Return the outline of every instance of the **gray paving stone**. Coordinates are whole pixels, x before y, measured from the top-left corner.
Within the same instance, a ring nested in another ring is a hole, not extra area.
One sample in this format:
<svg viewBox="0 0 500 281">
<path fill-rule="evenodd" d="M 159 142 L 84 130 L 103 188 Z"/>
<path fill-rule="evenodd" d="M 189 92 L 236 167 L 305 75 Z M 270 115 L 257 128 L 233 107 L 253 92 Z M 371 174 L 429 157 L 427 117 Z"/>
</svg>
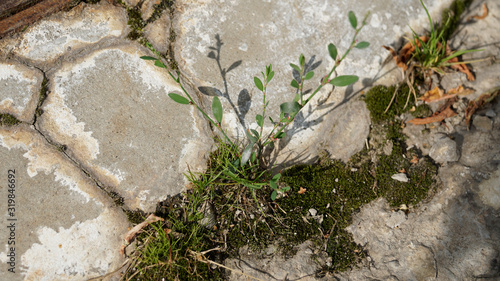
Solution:
<svg viewBox="0 0 500 281">
<path fill-rule="evenodd" d="M 268 89 L 269 115 L 279 117 L 279 104 L 293 99 L 295 92 L 290 83 L 292 76 L 291 62 L 297 64 L 299 55 L 303 53 L 314 67 L 315 76 L 304 88 L 314 90 L 321 78 L 335 64 L 328 54 L 327 45 L 334 42 L 340 54 L 344 53 L 352 38 L 353 30 L 347 18 L 348 10 L 354 10 L 360 23 L 367 11 L 371 11 L 367 26 L 360 32 L 359 41 L 370 41 L 371 46 L 364 50 L 353 50 L 337 70 L 339 74 L 352 74 L 360 76 L 360 82 L 353 87 L 332 89 L 328 86 L 323 88 L 312 103 L 304 108 L 304 118 L 297 120 L 295 126 L 306 128 L 286 139 L 288 149 L 304 154 L 300 157 L 306 160 L 315 156 L 313 152 L 319 149 L 323 138 L 333 139 L 339 135 L 326 135 L 335 121 L 328 120 L 339 107 L 366 86 L 384 81 L 381 77 L 394 82 L 394 75 L 382 75 L 380 68 L 389 53 L 380 45 L 388 45 L 402 36 L 405 31 L 410 32 L 408 26 L 425 26 L 427 19 L 419 1 L 413 0 L 402 5 L 397 1 L 376 2 L 359 0 L 355 1 L 252 1 L 251 5 L 245 2 L 216 1 L 203 3 L 188 1 L 178 1 L 176 17 L 173 24 L 177 38 L 175 42 L 175 55 L 181 71 L 193 80 L 194 86 L 225 97 L 221 99 L 226 113 L 223 123 L 233 136 L 244 139 L 243 128 L 256 128 L 255 116 L 262 111 L 262 96 L 254 85 L 253 76 L 259 76 L 267 64 L 272 64 L 276 74 Z M 335 132 L 347 135 L 344 142 L 338 142 L 327 149 L 345 160 L 357 149 L 345 147 L 351 145 L 358 149 L 364 145 L 369 123 L 365 108 L 362 114 L 345 127 L 353 127 L 355 123 L 360 124 L 359 130 L 367 130 L 356 135 L 348 135 L 353 131 Z M 451 2 L 447 0 L 429 2 L 428 7 L 435 19 L 439 18 L 439 11 Z M 219 60 L 208 57 L 211 51 L 215 54 L 220 53 Z M 296 159 L 296 155 L 288 155 L 281 160 Z M 219 39 L 222 45 L 216 45 Z M 232 65 L 238 65 L 229 71 Z M 358 107 L 365 107 L 359 102 Z M 267 123 L 268 130 L 272 124 Z"/>
<path fill-rule="evenodd" d="M 27 59 L 40 63 L 47 63 L 68 52 L 84 48 L 96 43 L 105 38 L 114 38 L 126 36 L 128 32 L 126 11 L 102 1 L 102 4 L 94 5 L 82 4 L 67 12 L 59 13 L 53 15 L 46 19 L 35 24 L 27 29 L 21 36 L 21 40 L 7 40 L 0 46 L 8 50 L 12 50 L 15 54 Z"/>
<path fill-rule="evenodd" d="M 21 121 L 33 123 L 36 108 L 40 94 L 40 91 L 43 80 L 43 73 L 35 68 L 26 66 L 13 61 L 9 61 L 7 62 L 0 62 L 0 113 L 7 113 L 12 115 Z"/>
<path fill-rule="evenodd" d="M 183 191 L 186 180 L 183 174 L 189 165 L 194 172 L 204 167 L 206 160 L 205 156 L 210 149 L 211 139 L 206 131 L 207 124 L 200 119 L 194 107 L 177 104 L 170 99 L 167 94 L 174 91 L 179 92 L 179 87 L 163 69 L 154 66 L 152 62 L 141 60 L 140 56 L 149 54 L 137 44 L 127 42 L 123 45 L 97 50 L 70 63 L 64 64 L 53 73 L 49 74 L 50 92 L 42 108 L 44 112 L 37 123 L 41 132 L 56 143 L 67 146 L 67 153 L 103 184 L 118 192 L 125 200 L 125 204 L 132 209 L 141 209 L 145 211 L 154 211 L 157 202 Z"/>
<path fill-rule="evenodd" d="M 124 260 L 119 253 L 123 237 L 127 230 L 129 223 L 122 211 L 73 163 L 47 143 L 43 137 L 30 126 L 23 124 L 13 127 L 0 129 L 0 159 L 9 161 L 0 165 L 2 186 L 0 190 L 2 226 L 0 230 L 0 261 L 1 265 L 0 280 L 84 280 L 106 274 L 118 268 Z M 8 188 L 9 174 L 14 181 Z M 13 200 L 7 205 L 9 194 Z"/>
</svg>

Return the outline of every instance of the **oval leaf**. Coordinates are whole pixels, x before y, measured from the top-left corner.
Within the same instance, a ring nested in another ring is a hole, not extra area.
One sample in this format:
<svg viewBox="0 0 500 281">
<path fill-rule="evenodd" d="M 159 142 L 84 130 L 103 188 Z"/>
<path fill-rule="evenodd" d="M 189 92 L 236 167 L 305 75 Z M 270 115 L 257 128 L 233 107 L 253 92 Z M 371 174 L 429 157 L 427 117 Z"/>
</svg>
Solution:
<svg viewBox="0 0 500 281">
<path fill-rule="evenodd" d="M 245 132 L 247 136 L 251 143 L 252 144 L 256 143 L 258 139 L 258 138 L 255 137 L 251 134 L 250 133 L 247 129 Z"/>
<path fill-rule="evenodd" d="M 315 72 L 311 71 L 307 73 L 304 79 L 307 80 L 311 79 L 314 75 L 314 73 Z"/>
<path fill-rule="evenodd" d="M 260 138 L 259 134 L 256 130 L 252 129 L 250 129 L 251 132 L 257 139 Z"/>
<path fill-rule="evenodd" d="M 274 189 L 277 189 L 278 187 L 276 183 L 276 181 L 271 180 L 270 183 L 270 187 Z"/>
<path fill-rule="evenodd" d="M 291 82 L 291 86 L 298 89 L 299 88 L 299 84 L 298 83 L 294 78 Z"/>
<path fill-rule="evenodd" d="M 271 200 L 274 201 L 276 199 L 277 195 L 277 191 L 275 190 L 274 189 L 271 195 Z"/>
<path fill-rule="evenodd" d="M 218 97 L 216 95 L 213 100 L 212 107 L 212 112 L 215 118 L 218 123 L 221 123 L 223 115 L 222 105 Z"/>
<path fill-rule="evenodd" d="M 281 177 L 281 173 L 276 174 L 274 177 L 273 177 L 271 181 L 273 182 L 277 182 L 280 178 Z"/>
<path fill-rule="evenodd" d="M 149 56 L 141 56 L 140 58 L 144 60 L 157 60 L 157 58 Z"/>
<path fill-rule="evenodd" d="M 263 91 L 263 85 L 261 81 L 258 77 L 254 77 L 254 82 L 257 88 L 261 91 Z"/>
<path fill-rule="evenodd" d="M 294 114 L 298 112 L 301 108 L 301 106 L 295 101 L 291 102 L 287 102 L 280 105 L 280 108 L 282 112 L 290 114 Z"/>
<path fill-rule="evenodd" d="M 173 100 L 178 103 L 183 104 L 189 104 L 189 100 L 182 96 L 174 93 L 169 93 L 168 96 Z"/>
<path fill-rule="evenodd" d="M 349 11 L 348 16 L 350 22 L 352 27 L 355 29 L 357 28 L 357 19 L 353 11 Z"/>
<path fill-rule="evenodd" d="M 369 42 L 363 41 L 361 42 L 360 42 L 357 44 L 356 44 L 355 48 L 362 49 L 367 48 L 370 44 Z"/>
<path fill-rule="evenodd" d="M 305 64 L 305 58 L 303 54 L 302 53 L 299 57 L 299 62 L 302 68 Z"/>
<path fill-rule="evenodd" d="M 336 77 L 330 81 L 330 84 L 341 87 L 346 86 L 353 84 L 358 81 L 359 77 L 354 75 L 342 75 L 344 76 L 340 76 Z"/>
<path fill-rule="evenodd" d="M 248 161 L 252 153 L 252 150 L 254 143 L 251 143 L 247 145 L 247 146 L 244 150 L 242 154 L 241 161 L 241 166 L 243 167 Z"/>
<path fill-rule="evenodd" d="M 331 43 L 328 46 L 328 50 L 330 55 L 333 60 L 336 60 L 337 56 L 337 49 L 335 45 Z"/>
<path fill-rule="evenodd" d="M 264 122 L 264 119 L 262 115 L 258 114 L 256 115 L 256 119 L 258 126 L 262 127 Z"/>
<path fill-rule="evenodd" d="M 286 133 L 285 132 L 281 132 L 275 135 L 276 140 L 277 139 L 281 139 L 285 137 L 286 135 Z"/>
<path fill-rule="evenodd" d="M 165 69 L 167 68 L 160 60 L 156 60 L 154 64 L 154 65 L 158 67 L 165 68 Z"/>
<path fill-rule="evenodd" d="M 290 63 L 290 66 L 295 70 L 300 73 L 301 71 L 300 67 L 292 63 Z"/>
<path fill-rule="evenodd" d="M 266 80 L 268 84 L 270 82 L 274 75 L 274 71 L 271 71 L 267 77 L 267 80 Z"/>
</svg>

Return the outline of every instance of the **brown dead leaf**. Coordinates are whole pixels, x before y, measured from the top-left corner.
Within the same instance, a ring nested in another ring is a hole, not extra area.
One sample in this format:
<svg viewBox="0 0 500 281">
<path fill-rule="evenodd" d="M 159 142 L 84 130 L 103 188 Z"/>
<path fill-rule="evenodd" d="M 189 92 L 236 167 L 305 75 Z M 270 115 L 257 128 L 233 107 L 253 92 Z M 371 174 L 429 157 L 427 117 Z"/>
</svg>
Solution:
<svg viewBox="0 0 500 281">
<path fill-rule="evenodd" d="M 406 172 L 405 168 L 403 168 L 399 170 L 399 173 L 406 173 Z"/>
<path fill-rule="evenodd" d="M 427 91 L 424 95 L 419 98 L 427 103 L 442 99 L 442 98 L 444 95 L 444 91 L 438 87 L 436 86 L 434 89 Z"/>
<path fill-rule="evenodd" d="M 449 66 L 451 67 L 451 68 L 464 73 L 467 77 L 467 80 L 471 81 L 475 81 L 475 79 L 473 75 L 470 71 L 468 67 L 464 64 L 453 64 Z M 448 56 L 452 54 L 451 47 L 450 49 L 449 44 L 447 44 L 446 49 L 446 55 Z M 459 62 L 458 57 L 455 57 L 447 61 L 447 63 L 455 63 Z"/>
<path fill-rule="evenodd" d="M 465 96 L 475 92 L 475 91 L 471 89 L 466 89 L 461 85 L 457 87 L 452 89 L 451 89 L 447 92 L 445 94 L 443 90 L 442 90 L 437 87 L 425 93 L 420 99 L 427 103 L 440 101 L 445 99 L 449 99 L 454 97 L 458 95 L 459 96 Z"/>
<path fill-rule="evenodd" d="M 429 124 L 435 122 L 439 122 L 449 117 L 455 116 L 457 114 L 451 109 L 451 105 L 450 105 L 443 110 L 432 115 L 432 116 L 424 118 L 416 118 L 409 121 L 407 122 L 416 125 L 420 125 Z"/>
<path fill-rule="evenodd" d="M 419 159 L 415 154 L 412 159 L 411 158 L 410 163 L 415 164 L 417 164 L 419 161 Z"/>
<path fill-rule="evenodd" d="M 123 256 L 125 253 L 125 249 L 133 240 L 139 231 L 141 230 L 149 224 L 155 222 L 160 221 L 164 221 L 164 219 L 156 216 L 152 214 L 148 216 L 146 220 L 135 226 L 130 230 L 128 232 L 125 236 L 124 241 L 125 239 L 125 245 L 122 245 L 120 252 Z"/>
<path fill-rule="evenodd" d="M 471 120 L 473 114 L 480 108 L 486 104 L 494 100 L 496 96 L 500 94 L 500 87 L 496 87 L 492 89 L 491 89 L 480 96 L 474 100 L 469 102 L 468 106 L 465 111 L 465 119 L 467 127 L 468 128 L 469 128 L 470 118 Z"/>
<path fill-rule="evenodd" d="M 301 186 L 298 192 L 298 194 L 303 194 L 308 190 L 302 187 Z"/>
<path fill-rule="evenodd" d="M 486 3 L 483 3 L 482 6 L 482 15 L 477 15 L 468 17 L 467 20 L 468 21 L 470 21 L 472 19 L 483 19 L 488 15 L 489 11 L 487 6 Z"/>
<path fill-rule="evenodd" d="M 407 63 L 409 62 L 415 49 L 414 45 L 410 42 L 407 42 L 402 48 L 399 52 L 399 54 L 398 54 L 390 47 L 386 46 L 382 46 L 390 52 L 392 56 L 395 61 L 397 66 L 403 69 L 403 71 L 406 71 L 408 67 Z M 429 40 L 429 37 L 425 36 L 421 36 L 419 39 L 425 43 Z M 420 41 L 416 42 L 417 47 L 420 47 L 421 45 Z"/>
</svg>

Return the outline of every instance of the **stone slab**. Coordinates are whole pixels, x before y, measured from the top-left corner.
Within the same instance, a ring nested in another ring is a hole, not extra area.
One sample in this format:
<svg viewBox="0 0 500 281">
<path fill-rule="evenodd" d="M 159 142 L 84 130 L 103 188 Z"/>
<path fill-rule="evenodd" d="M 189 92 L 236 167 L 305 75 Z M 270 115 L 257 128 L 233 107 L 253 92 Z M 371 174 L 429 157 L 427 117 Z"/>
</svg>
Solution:
<svg viewBox="0 0 500 281">
<path fill-rule="evenodd" d="M 12 52 L 21 57 L 41 63 L 47 63 L 52 61 L 69 51 L 77 51 L 96 43 L 105 38 L 120 38 L 127 35 L 127 15 L 124 10 L 104 2 L 96 5 L 81 4 L 69 11 L 55 14 L 31 26 L 22 34 L 20 39 L 6 40 L 1 46 L 5 52 Z"/>
<path fill-rule="evenodd" d="M 41 87 L 43 80 L 43 73 L 39 70 L 12 61 L 10 62 L 0 62 L 0 113 L 4 113 L 11 114 L 19 120 L 29 123 L 33 123 L 36 108 L 39 99 Z"/>
<path fill-rule="evenodd" d="M 52 146 L 31 126 L 23 124 L 14 127 L 0 128 L 0 163 L 1 182 L 0 195 L 2 199 L 1 207 L 0 250 L 0 280 L 84 280 L 103 275 L 118 268 L 124 260 L 119 251 L 129 223 L 120 208 L 116 207 L 106 194 L 66 157 Z"/>
<path fill-rule="evenodd" d="M 132 209 L 141 209 L 148 212 L 155 210 L 157 202 L 183 191 L 187 182 L 184 175 L 189 164 L 193 172 L 205 167 L 205 157 L 210 149 L 211 139 L 207 131 L 207 124 L 200 119 L 194 107 L 177 104 L 168 97 L 168 92 L 181 92 L 177 85 L 164 69 L 155 67 L 152 62 L 141 60 L 140 56 L 151 55 L 136 43 L 123 42 L 127 44 L 97 50 L 63 65 L 53 73 L 48 74 L 50 92 L 41 109 L 45 112 L 39 119 L 37 126 L 43 134 L 56 143 L 66 146 L 69 155 L 100 182 L 123 196 L 128 207 Z"/>
<path fill-rule="evenodd" d="M 259 76 L 267 64 L 272 64 L 276 72 L 275 77 L 268 88 L 269 107 L 266 115 L 279 116 L 279 105 L 286 101 L 291 101 L 296 94 L 290 83 L 292 76 L 291 62 L 297 64 L 299 56 L 302 52 L 317 75 L 306 84 L 305 89 L 315 89 L 321 79 L 335 63 L 329 58 L 327 46 L 330 42 L 336 45 L 342 55 L 352 40 L 353 30 L 347 18 L 348 11 L 353 9 L 360 22 L 367 11 L 371 11 L 367 26 L 362 30 L 358 39 L 372 43 L 368 49 L 352 51 L 337 70 L 339 75 L 352 74 L 360 76 L 360 82 L 351 87 L 333 89 L 329 86 L 324 87 L 311 103 L 303 109 L 305 116 L 293 126 L 308 128 L 285 139 L 290 150 L 306 153 L 301 158 L 308 159 L 317 156 L 307 152 L 312 146 L 319 150 L 318 144 L 325 138 L 333 139 L 336 135 L 322 135 L 329 131 L 333 121 L 328 121 L 334 111 L 360 91 L 391 76 L 390 82 L 394 82 L 394 75 L 386 75 L 388 70 L 381 74 L 381 68 L 388 55 L 387 51 L 381 47 L 397 40 L 406 32 L 410 32 L 408 24 L 418 29 L 426 26 L 427 17 L 419 1 L 413 0 L 401 5 L 396 1 L 377 2 L 360 0 L 356 1 L 253 1 L 251 6 L 247 2 L 229 1 L 178 1 L 173 25 L 177 38 L 175 42 L 175 56 L 180 69 L 203 94 L 221 96 L 225 113 L 223 124 L 230 134 L 241 140 L 245 138 L 244 129 L 256 127 L 255 115 L 262 111 L 262 95 L 254 85 L 253 76 Z M 365 110 L 355 121 L 366 132 L 346 138 L 348 142 L 338 142 L 329 148 L 330 152 L 346 160 L 354 149 L 346 146 L 352 145 L 359 149 L 365 143 L 369 121 Z M 439 20 L 439 12 L 452 1 L 443 0 L 427 4 L 434 19 Z M 296 159 L 299 155 L 288 155 L 281 160 Z M 339 132 L 347 135 L 352 132 Z M 268 121 L 267 128 L 272 127 Z"/>
</svg>

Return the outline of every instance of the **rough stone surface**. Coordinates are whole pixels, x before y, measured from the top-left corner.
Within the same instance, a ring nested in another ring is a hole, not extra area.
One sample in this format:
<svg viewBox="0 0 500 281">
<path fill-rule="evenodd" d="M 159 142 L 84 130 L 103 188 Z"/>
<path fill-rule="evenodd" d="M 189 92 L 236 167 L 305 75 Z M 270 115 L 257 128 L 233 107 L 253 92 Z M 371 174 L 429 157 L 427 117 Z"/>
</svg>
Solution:
<svg viewBox="0 0 500 281">
<path fill-rule="evenodd" d="M 457 146 L 456 142 L 445 135 L 441 135 L 441 138 L 437 139 L 432 147 L 429 152 L 429 156 L 439 163 L 444 163 L 458 161 L 460 157 L 460 155 L 457 150 Z"/>
<path fill-rule="evenodd" d="M 311 242 L 306 242 L 297 246 L 298 250 L 297 254 L 293 257 L 287 260 L 275 254 L 277 249 L 276 247 L 272 246 L 266 249 L 264 254 L 258 254 L 254 253 L 245 246 L 238 251 L 240 255 L 239 259 L 227 259 L 224 264 L 231 268 L 235 268 L 239 269 L 253 277 L 263 280 L 302 280 L 309 281 L 316 280 L 315 275 L 316 271 L 320 269 L 321 264 L 331 263 L 331 258 L 324 253 L 314 253 L 314 248 Z M 248 280 L 247 277 L 236 272 L 231 272 L 228 279 L 232 281 L 239 280 Z M 312 257 L 314 255 L 317 261 L 313 261 Z"/>
<path fill-rule="evenodd" d="M 8 194 L 14 194 L 14 203 L 10 202 L 12 209 L 7 210 L 7 204 L 2 204 L 3 227 L 0 232 L 1 245 L 0 249 L 0 260 L 2 267 L 0 274 L 0 280 L 81 280 L 103 275 L 118 268 L 124 260 L 119 254 L 121 242 L 129 224 L 127 218 L 120 209 L 116 207 L 107 195 L 65 156 L 49 145 L 42 136 L 31 127 L 25 124 L 9 128 L 0 128 L 0 159 L 11 161 L 0 166 L 0 170 L 5 187 L 0 189 L 0 196 L 7 202 Z M 7 190 L 8 173 L 15 176 L 13 192 Z M 15 253 L 15 265 L 5 263 L 12 261 L 7 255 L 11 252 Z M 5 231 L 12 222 L 16 228 Z M 6 270 L 14 265 L 14 274 Z M 13 241 L 16 243 L 7 245 L 7 241 Z"/>
<path fill-rule="evenodd" d="M 170 36 L 171 22 L 168 11 L 165 11 L 159 19 L 152 23 L 147 25 L 145 29 L 145 35 L 149 42 L 155 46 L 155 49 L 161 53 L 167 53 L 170 42 Z"/>
<path fill-rule="evenodd" d="M 126 205 L 132 209 L 138 208 L 147 211 L 155 211 L 156 203 L 184 190 L 185 178 L 183 174 L 189 165 L 195 172 L 203 167 L 206 160 L 204 156 L 210 149 L 210 139 L 197 122 L 198 118 L 194 107 L 178 105 L 168 97 L 168 93 L 174 91 L 180 92 L 179 88 L 166 72 L 139 57 L 145 55 L 144 50 L 133 44 L 101 49 L 62 66 L 50 76 L 50 92 L 42 108 L 44 112 L 38 124 L 41 132 L 56 143 L 67 146 L 67 153 L 102 183 L 117 191 L 124 197 Z"/>
<path fill-rule="evenodd" d="M 0 44 L 1 47 L 7 51 L 13 51 L 21 57 L 29 59 L 38 62 L 46 62 L 51 61 L 71 50 L 84 48 L 90 45 L 98 42 L 104 38 L 111 38 L 122 37 L 127 34 L 127 20 L 126 13 L 123 9 L 107 4 L 103 0 L 103 4 L 95 5 L 80 5 L 68 12 L 56 14 L 43 21 L 41 21 L 29 28 L 22 35 L 20 40 L 6 40 L 4 44 Z"/>
<path fill-rule="evenodd" d="M 43 81 L 43 73 L 35 68 L 25 66 L 15 62 L 8 62 L 4 63 L 0 63 L 0 113 L 7 113 L 15 116 L 18 120 L 30 123 L 34 122 L 34 116 L 40 93 L 41 85 Z"/>
<path fill-rule="evenodd" d="M 409 30 L 408 26 L 421 26 L 426 21 L 425 12 L 417 0 L 401 5 L 393 1 L 385 1 L 384 5 L 363 1 L 349 2 L 327 1 L 301 1 L 296 3 L 292 1 L 260 1 L 250 6 L 243 2 L 206 1 L 180 1 L 176 4 L 179 10 L 174 23 L 174 29 L 177 35 L 175 46 L 175 55 L 180 68 L 205 94 L 216 94 L 222 97 L 225 114 L 223 122 L 234 136 L 244 138 L 243 128 L 256 128 L 255 116 L 262 109 L 262 96 L 253 83 L 253 76 L 258 76 L 267 64 L 272 64 L 277 73 L 268 88 L 269 116 L 279 116 L 279 105 L 283 102 L 292 100 L 296 91 L 291 87 L 292 73 L 289 63 L 297 63 L 300 54 L 304 53 L 306 60 L 317 75 L 304 88 L 314 90 L 319 80 L 335 64 L 328 56 L 327 44 L 333 42 L 339 50 L 339 54 L 343 54 L 350 43 L 353 33 L 347 18 L 347 11 L 354 10 L 360 23 L 366 12 L 372 11 L 366 27 L 359 36 L 359 40 L 370 41 L 371 47 L 364 50 L 353 50 L 337 70 L 339 74 L 356 74 L 362 82 L 347 88 L 339 88 L 332 92 L 332 88 L 327 86 L 315 97 L 315 101 L 304 108 L 304 116 L 299 116 L 296 126 L 303 129 L 288 135 L 286 147 L 297 154 L 284 156 L 281 161 L 300 158 L 308 160 L 315 156 L 310 150 L 318 147 L 324 139 L 328 139 L 328 152 L 346 161 L 353 151 L 363 146 L 367 135 L 369 122 L 366 110 L 354 120 L 349 116 L 350 123 L 344 124 L 347 130 L 343 132 L 333 125 L 330 117 L 355 95 L 360 90 L 381 79 L 380 67 L 389 53 L 379 46 L 390 44 Z M 436 21 L 439 17 L 439 10 L 451 3 L 446 0 L 429 3 L 429 8 Z M 346 140 L 334 142 L 339 133 L 345 135 Z M 355 136 L 351 134 L 355 124 L 360 125 Z M 332 27 L 337 27 L 336 32 L 332 32 Z M 357 107 L 365 107 L 360 102 Z M 390 13 L 386 7 L 392 7 Z"/>
<path fill-rule="evenodd" d="M 370 265 L 340 274 L 341 280 L 471 280 L 481 277 L 498 277 L 498 256 L 500 249 L 499 222 L 494 211 L 490 207 L 483 205 L 478 197 L 471 195 L 478 192 L 478 183 L 474 178 L 474 171 L 459 164 L 455 164 L 440 169 L 440 177 L 447 188 L 440 191 L 431 201 L 406 215 L 403 211 L 391 210 L 384 200 L 377 200 L 362 208 L 361 212 L 354 217 L 352 225 L 348 229 L 353 235 L 356 242 L 365 246 L 371 258 Z M 489 192 L 495 191 L 484 187 Z"/>
<path fill-rule="evenodd" d="M 491 119 L 486 116 L 476 116 L 473 121 L 473 125 L 479 130 L 483 132 L 487 132 L 492 130 L 493 126 L 493 123 Z"/>
</svg>

